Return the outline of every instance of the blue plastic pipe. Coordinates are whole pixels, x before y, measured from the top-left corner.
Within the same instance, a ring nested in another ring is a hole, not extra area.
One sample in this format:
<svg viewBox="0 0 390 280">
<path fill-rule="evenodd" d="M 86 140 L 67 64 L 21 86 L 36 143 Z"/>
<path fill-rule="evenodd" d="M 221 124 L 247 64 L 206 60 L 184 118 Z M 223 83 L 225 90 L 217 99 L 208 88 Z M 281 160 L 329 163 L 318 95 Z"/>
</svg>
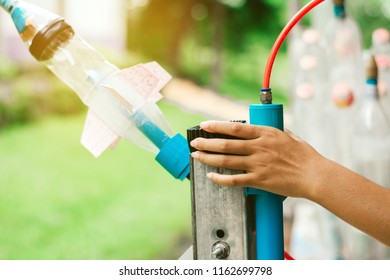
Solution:
<svg viewBox="0 0 390 280">
<path fill-rule="evenodd" d="M 132 115 L 132 119 L 135 124 L 140 131 L 159 149 L 162 149 L 165 145 L 170 139 L 170 137 L 162 130 L 149 119 L 147 115 L 146 115 L 141 111 L 139 111 L 134 113 L 134 115 Z"/>
<path fill-rule="evenodd" d="M 155 159 L 162 166 L 176 179 L 184 180 L 190 174 L 190 161 L 189 156 L 190 152 L 187 141 L 181 134 L 177 134 L 171 138 L 148 118 L 142 111 L 140 111 L 131 116 L 132 120 L 141 132 L 160 150 Z"/>
<path fill-rule="evenodd" d="M 285 197 L 257 189 L 247 188 L 247 195 L 255 195 L 256 237 L 256 260 L 284 260 L 284 245 L 283 222 L 283 201 Z M 284 131 L 283 118 L 283 106 L 280 104 L 255 104 L 250 106 L 250 124 L 257 125 L 274 127 Z"/>
</svg>

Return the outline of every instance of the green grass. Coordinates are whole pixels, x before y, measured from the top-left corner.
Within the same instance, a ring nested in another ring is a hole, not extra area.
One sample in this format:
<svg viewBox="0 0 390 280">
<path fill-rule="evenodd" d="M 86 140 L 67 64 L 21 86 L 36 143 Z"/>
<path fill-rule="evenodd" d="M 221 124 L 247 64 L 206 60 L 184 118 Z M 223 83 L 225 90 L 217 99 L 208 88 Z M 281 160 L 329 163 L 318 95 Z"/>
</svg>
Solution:
<svg viewBox="0 0 390 280">
<path fill-rule="evenodd" d="M 14 126 L 0 132 L 0 259 L 141 259 L 178 258 L 185 248 L 179 247 L 178 240 L 186 240 L 188 246 L 191 234 L 190 190 L 188 181 L 181 182 L 174 179 L 154 161 L 154 155 L 124 140 L 118 146 L 115 151 L 106 151 L 99 159 L 95 159 L 79 142 L 85 115 L 64 118 L 54 117 L 28 125 Z M 170 105 L 164 103 L 160 105 L 174 131 L 185 134 L 185 130 L 203 120 L 201 117 L 184 113 Z"/>
</svg>

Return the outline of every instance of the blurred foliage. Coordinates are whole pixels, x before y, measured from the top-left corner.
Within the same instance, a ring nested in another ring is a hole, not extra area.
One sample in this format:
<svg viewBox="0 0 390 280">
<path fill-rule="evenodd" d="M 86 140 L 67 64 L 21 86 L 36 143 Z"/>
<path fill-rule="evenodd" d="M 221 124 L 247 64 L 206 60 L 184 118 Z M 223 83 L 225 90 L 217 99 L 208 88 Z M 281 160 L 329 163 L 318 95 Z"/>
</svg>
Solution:
<svg viewBox="0 0 390 280">
<path fill-rule="evenodd" d="M 261 78 L 264 64 L 274 41 L 288 20 L 288 7 L 292 0 L 166 0 L 131 1 L 142 2 L 142 6 L 129 8 L 127 45 L 129 50 L 137 52 L 159 61 L 171 71 L 175 76 L 186 77 L 196 81 L 204 86 L 208 86 L 217 91 L 225 93 L 233 90 L 252 91 L 257 91 L 261 84 Z M 346 2 L 348 14 L 356 20 L 361 28 L 365 47 L 371 46 L 371 35 L 375 28 L 388 26 L 390 6 L 387 0 L 355 0 Z M 275 81 L 274 86 L 284 91 L 288 90 L 281 81 Z M 310 25 L 310 16 L 306 16 L 302 22 L 306 26 Z M 310 0 L 300 0 L 301 5 L 307 4 Z M 281 53 L 286 51 L 286 43 L 281 48 Z M 251 97 L 238 95 L 247 101 Z M 278 60 L 283 59 L 279 54 Z"/>
<path fill-rule="evenodd" d="M 5 57 L 1 56 L 0 57 L 1 62 L 0 65 L 0 80 L 4 80 L 9 79 L 16 77 L 19 73 L 19 69 L 20 71 L 18 64 L 12 61 Z"/>
<path fill-rule="evenodd" d="M 32 66 L 27 66 L 24 68 L 14 65 L 10 67 L 13 70 L 6 75 L 0 75 L 0 128 L 15 123 L 24 123 L 38 119 L 52 114 L 65 115 L 73 114 L 82 111 L 85 107 L 71 89 L 57 78 L 42 67 Z"/>
<path fill-rule="evenodd" d="M 347 2 L 347 9 L 348 14 L 354 18 L 357 22 L 361 30 L 364 47 L 368 49 L 371 47 L 372 39 L 372 33 L 378 28 L 385 28 L 389 29 L 390 19 L 390 0 L 373 0 L 369 1 L 365 0 L 354 0 Z"/>
<path fill-rule="evenodd" d="M 145 54 L 157 60 L 168 64 L 180 73 L 180 60 L 181 46 L 188 40 L 194 40 L 199 47 L 212 47 L 214 38 L 218 32 L 223 32 L 222 43 L 225 49 L 235 52 L 244 52 L 255 35 L 263 44 L 270 46 L 275 38 L 268 34 L 276 34 L 282 27 L 285 17 L 285 5 L 283 0 L 268 0 L 262 1 L 258 0 L 236 1 L 196 0 L 152 0 L 146 6 L 130 12 L 128 24 L 128 34 L 127 43 L 130 50 Z M 216 15 L 218 7 L 223 10 L 222 14 L 218 14 L 221 18 L 218 23 Z M 217 24 L 223 24 L 219 30 Z"/>
<path fill-rule="evenodd" d="M 177 66 L 180 58 L 179 47 L 189 38 L 195 39 L 200 46 L 212 46 L 212 39 L 215 34 L 216 7 L 220 6 L 224 9 L 223 18 L 224 16 L 223 27 L 224 33 L 223 46 L 230 51 L 246 51 L 248 46 L 254 39 L 264 45 L 270 47 L 288 19 L 287 14 L 288 1 L 283 0 L 154 0 L 148 0 L 146 5 L 139 8 L 130 9 L 130 14 L 128 22 L 128 36 L 127 41 L 129 49 L 146 54 L 158 60 Z M 369 44 L 372 32 L 375 28 L 388 26 L 389 21 L 390 7 L 387 0 L 355 0 L 346 2 L 349 14 L 356 19 L 361 27 L 366 48 Z M 309 0 L 300 0 L 302 5 L 307 4 Z M 305 17 L 306 24 L 309 17 Z"/>
</svg>

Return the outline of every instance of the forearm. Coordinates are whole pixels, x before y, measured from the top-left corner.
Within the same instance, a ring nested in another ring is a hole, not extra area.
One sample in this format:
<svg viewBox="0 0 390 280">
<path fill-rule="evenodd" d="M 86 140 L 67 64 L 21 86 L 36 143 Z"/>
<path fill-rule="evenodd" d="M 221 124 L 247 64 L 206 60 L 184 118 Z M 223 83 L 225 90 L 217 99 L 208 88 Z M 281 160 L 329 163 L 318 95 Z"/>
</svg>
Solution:
<svg viewBox="0 0 390 280">
<path fill-rule="evenodd" d="M 321 170 L 313 192 L 307 198 L 321 205 L 345 221 L 389 246 L 390 246 L 390 190 L 386 189 L 347 169 L 329 160 L 325 160 L 318 170 Z"/>
</svg>

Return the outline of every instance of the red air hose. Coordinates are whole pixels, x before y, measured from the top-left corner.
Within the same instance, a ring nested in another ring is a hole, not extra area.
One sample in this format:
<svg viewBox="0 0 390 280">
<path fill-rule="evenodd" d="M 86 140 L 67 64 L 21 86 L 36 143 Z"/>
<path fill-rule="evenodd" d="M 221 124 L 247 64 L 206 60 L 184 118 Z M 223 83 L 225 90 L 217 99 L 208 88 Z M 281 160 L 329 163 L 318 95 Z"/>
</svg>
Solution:
<svg viewBox="0 0 390 280">
<path fill-rule="evenodd" d="M 295 260 L 289 253 L 285 251 L 284 254 L 285 261 L 286 260 Z"/>
<path fill-rule="evenodd" d="M 305 6 L 290 20 L 282 31 L 276 41 L 272 49 L 265 68 L 263 83 L 263 88 L 270 88 L 270 83 L 272 68 L 278 52 L 281 46 L 285 40 L 287 36 L 294 26 L 309 12 L 314 8 L 321 3 L 326 0 L 313 0 Z"/>
</svg>

